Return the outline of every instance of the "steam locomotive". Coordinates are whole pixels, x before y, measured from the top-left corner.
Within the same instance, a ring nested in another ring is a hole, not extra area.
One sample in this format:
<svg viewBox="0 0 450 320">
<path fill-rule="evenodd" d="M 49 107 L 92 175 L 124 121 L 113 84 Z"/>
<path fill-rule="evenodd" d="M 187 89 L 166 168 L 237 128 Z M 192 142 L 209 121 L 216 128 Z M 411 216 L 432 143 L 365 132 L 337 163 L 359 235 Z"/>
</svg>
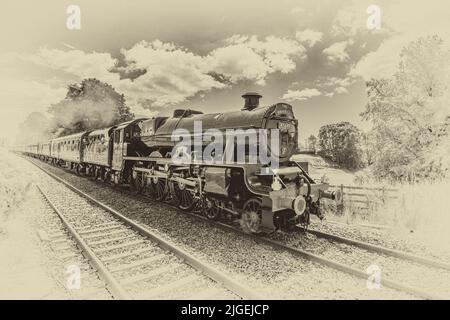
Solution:
<svg viewBox="0 0 450 320">
<path fill-rule="evenodd" d="M 175 110 L 172 117 L 140 118 L 107 128 L 60 137 L 43 143 L 21 147 L 20 152 L 73 170 L 80 174 L 115 184 L 127 184 L 137 193 L 145 194 L 157 201 L 169 201 L 182 210 L 200 212 L 212 220 L 238 220 L 243 228 L 251 233 L 272 232 L 277 229 L 288 230 L 298 224 L 309 224 L 311 214 L 322 217 L 320 202 L 323 198 L 338 200 L 340 194 L 327 191 L 328 185 L 315 182 L 308 174 L 308 164 L 289 160 L 297 148 L 298 124 L 290 104 L 278 103 L 263 107 L 259 106 L 260 94 L 248 93 L 242 96 L 245 100 L 245 106 L 239 111 L 208 114 L 193 110 Z M 217 134 L 225 133 L 232 129 L 235 134 L 230 139 L 227 135 L 224 148 L 213 148 L 212 158 L 222 160 L 226 158 L 232 161 L 211 161 L 201 156 L 209 148 L 204 135 L 211 130 Z M 277 165 L 273 168 L 272 163 L 249 162 L 252 147 L 272 156 Z M 270 147 L 262 148 L 264 139 L 260 137 L 255 141 L 244 136 L 251 130 L 269 133 L 266 138 L 277 142 L 276 149 Z M 182 139 L 197 140 L 194 150 L 187 143 L 179 144 Z M 184 154 L 180 161 L 173 161 L 177 153 Z M 173 133 L 177 131 L 183 132 L 175 140 Z M 277 134 L 270 135 L 274 128 Z M 238 161 L 241 155 L 245 161 Z"/>
</svg>

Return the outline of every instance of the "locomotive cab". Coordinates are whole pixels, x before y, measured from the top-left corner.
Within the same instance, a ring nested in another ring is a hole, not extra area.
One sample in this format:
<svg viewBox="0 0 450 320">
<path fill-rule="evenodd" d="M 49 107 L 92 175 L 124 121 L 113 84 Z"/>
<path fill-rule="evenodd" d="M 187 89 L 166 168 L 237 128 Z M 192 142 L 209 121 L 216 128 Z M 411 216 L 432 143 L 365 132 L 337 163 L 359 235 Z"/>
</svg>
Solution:
<svg viewBox="0 0 450 320">
<path fill-rule="evenodd" d="M 139 139 L 141 132 L 141 125 L 142 121 L 147 120 L 147 118 L 141 118 L 130 121 L 121 124 L 116 127 L 111 135 L 112 143 L 111 142 L 112 152 L 112 158 L 111 162 L 113 171 L 114 170 L 120 171 L 125 169 L 125 161 L 124 157 L 130 156 L 134 156 L 140 153 L 138 151 L 142 146 Z"/>
</svg>

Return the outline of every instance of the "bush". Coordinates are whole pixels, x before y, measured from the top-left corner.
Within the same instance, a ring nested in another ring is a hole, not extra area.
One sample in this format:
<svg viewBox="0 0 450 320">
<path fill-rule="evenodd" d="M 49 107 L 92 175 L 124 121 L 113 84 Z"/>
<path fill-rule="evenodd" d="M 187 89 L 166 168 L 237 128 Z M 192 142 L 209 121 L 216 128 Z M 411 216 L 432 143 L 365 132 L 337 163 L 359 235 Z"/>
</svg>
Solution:
<svg viewBox="0 0 450 320">
<path fill-rule="evenodd" d="M 364 166 L 363 155 L 361 144 L 362 135 L 359 129 L 349 122 L 339 122 L 341 123 L 326 125 L 321 127 L 319 133 L 319 140 L 320 154 L 325 157 L 335 162 L 341 166 L 348 169 L 357 169 Z"/>
</svg>

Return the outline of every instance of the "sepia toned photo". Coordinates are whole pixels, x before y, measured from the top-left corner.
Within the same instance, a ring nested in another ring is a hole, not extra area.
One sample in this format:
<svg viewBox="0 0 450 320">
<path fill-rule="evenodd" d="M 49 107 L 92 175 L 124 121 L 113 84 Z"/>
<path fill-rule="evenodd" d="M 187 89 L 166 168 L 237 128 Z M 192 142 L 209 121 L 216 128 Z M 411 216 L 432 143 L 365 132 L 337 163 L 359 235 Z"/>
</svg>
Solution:
<svg viewBox="0 0 450 320">
<path fill-rule="evenodd" d="M 448 300 L 450 296 L 450 9 L 449 1 L 363 0 L 286 0 L 280 1 L 134 0 L 46 0 L 40 1 L 4 0 L 0 14 L 0 300 L 178 300 L 170 312 L 178 318 L 268 318 L 278 313 L 273 301 L 325 300 Z"/>
</svg>

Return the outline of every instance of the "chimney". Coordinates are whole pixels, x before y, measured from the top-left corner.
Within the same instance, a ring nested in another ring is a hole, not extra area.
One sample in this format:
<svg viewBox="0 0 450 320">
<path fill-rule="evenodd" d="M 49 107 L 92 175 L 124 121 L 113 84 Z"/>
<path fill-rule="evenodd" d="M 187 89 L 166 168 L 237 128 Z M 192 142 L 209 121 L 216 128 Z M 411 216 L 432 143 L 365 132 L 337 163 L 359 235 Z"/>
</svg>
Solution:
<svg viewBox="0 0 450 320">
<path fill-rule="evenodd" d="M 248 110 L 250 111 L 258 107 L 259 105 L 259 100 L 262 96 L 259 94 L 255 92 L 249 92 L 242 95 L 242 98 L 244 98 L 245 102 L 244 106 L 242 110 Z"/>
</svg>

